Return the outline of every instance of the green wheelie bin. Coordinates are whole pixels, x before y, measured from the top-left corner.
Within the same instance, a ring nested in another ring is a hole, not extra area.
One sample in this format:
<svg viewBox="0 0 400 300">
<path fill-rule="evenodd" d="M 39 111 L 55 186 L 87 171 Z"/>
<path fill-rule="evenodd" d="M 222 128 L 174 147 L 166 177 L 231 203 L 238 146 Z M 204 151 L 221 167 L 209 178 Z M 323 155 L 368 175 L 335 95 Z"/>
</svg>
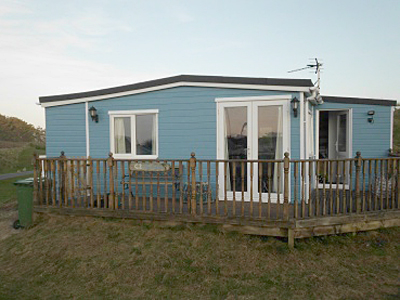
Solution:
<svg viewBox="0 0 400 300">
<path fill-rule="evenodd" d="M 34 178 L 26 178 L 28 179 L 19 180 L 13 183 L 17 188 L 18 212 L 18 219 L 14 222 L 13 226 L 15 229 L 22 228 L 27 228 L 32 225 L 33 219 L 33 186 Z"/>
</svg>

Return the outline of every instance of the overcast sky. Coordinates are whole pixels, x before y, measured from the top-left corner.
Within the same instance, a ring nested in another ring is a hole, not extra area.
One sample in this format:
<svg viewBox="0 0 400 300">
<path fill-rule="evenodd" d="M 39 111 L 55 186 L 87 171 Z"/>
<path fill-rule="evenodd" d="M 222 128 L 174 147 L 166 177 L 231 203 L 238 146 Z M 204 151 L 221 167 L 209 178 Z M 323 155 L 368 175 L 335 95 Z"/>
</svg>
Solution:
<svg viewBox="0 0 400 300">
<path fill-rule="evenodd" d="M 314 57 L 321 58 L 324 63 L 321 82 L 322 94 L 394 99 L 400 100 L 400 0 L 299 1 L 238 0 L 220 1 L 216 0 L 182 1 L 167 0 L 163 1 L 51 0 L 18 1 L 0 0 L 0 114 L 18 117 L 37 126 L 45 126 L 44 109 L 37 105 L 39 96 L 78 92 L 128 84 L 141 81 L 182 74 L 291 78 L 310 78 L 315 81 L 315 74 L 309 71 L 288 74 L 287 71 L 305 66 Z"/>
</svg>

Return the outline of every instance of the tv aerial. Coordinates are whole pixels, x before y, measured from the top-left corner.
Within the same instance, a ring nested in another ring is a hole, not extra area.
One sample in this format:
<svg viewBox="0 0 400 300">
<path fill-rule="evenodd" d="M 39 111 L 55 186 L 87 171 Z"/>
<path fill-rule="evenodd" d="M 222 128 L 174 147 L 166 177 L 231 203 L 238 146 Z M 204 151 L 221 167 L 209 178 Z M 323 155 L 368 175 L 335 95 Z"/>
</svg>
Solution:
<svg viewBox="0 0 400 300">
<path fill-rule="evenodd" d="M 309 64 L 305 67 L 288 71 L 288 73 L 292 73 L 308 69 L 312 69 L 315 68 L 315 74 L 317 74 L 317 80 L 314 84 L 314 87 L 310 88 L 312 95 L 306 99 L 313 101 L 317 100 L 318 103 L 322 101 L 322 99 L 319 93 L 320 89 L 320 71 L 323 64 L 317 59 L 319 58 L 314 58 L 315 62 Z"/>
<path fill-rule="evenodd" d="M 317 74 L 319 72 L 320 68 L 323 64 L 322 63 L 318 61 L 318 58 L 314 58 L 315 62 L 315 64 L 309 64 L 305 67 L 288 71 L 288 73 L 291 73 L 304 70 L 306 69 L 315 68 L 315 74 Z"/>
</svg>

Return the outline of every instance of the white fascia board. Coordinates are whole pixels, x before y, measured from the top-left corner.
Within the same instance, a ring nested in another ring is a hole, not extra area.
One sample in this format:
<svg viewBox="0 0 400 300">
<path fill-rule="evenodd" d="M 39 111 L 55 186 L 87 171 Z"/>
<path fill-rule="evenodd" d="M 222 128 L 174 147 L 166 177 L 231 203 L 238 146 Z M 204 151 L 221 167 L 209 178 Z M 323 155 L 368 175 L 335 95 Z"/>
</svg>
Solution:
<svg viewBox="0 0 400 300">
<path fill-rule="evenodd" d="M 251 96 L 233 97 L 229 97 L 217 98 L 216 97 L 215 102 L 219 103 L 222 102 L 236 102 L 255 101 L 267 101 L 272 100 L 270 101 L 281 100 L 291 100 L 293 95 L 289 94 L 287 95 L 278 95 L 258 96 Z"/>
<path fill-rule="evenodd" d="M 118 93 L 113 93 L 102 95 L 89 97 L 79 98 L 67 100 L 56 101 L 41 103 L 41 107 L 48 107 L 64 105 L 95 101 L 126 96 L 171 88 L 187 86 L 192 87 L 200 87 L 223 88 L 238 89 L 261 90 L 281 91 L 300 92 L 309 92 L 309 87 L 280 86 L 263 85 L 241 84 L 217 83 L 188 82 L 178 82 L 176 83 L 167 84 L 154 87 L 122 92 Z"/>
<path fill-rule="evenodd" d="M 158 114 L 159 112 L 159 110 L 157 109 L 150 109 L 146 110 L 126 110 L 112 111 L 108 111 L 108 114 L 111 115 L 132 115 L 149 114 Z"/>
<path fill-rule="evenodd" d="M 395 106 L 393 106 L 391 107 L 391 111 L 390 128 L 390 148 L 393 152 L 394 151 L 393 146 L 393 141 L 394 125 L 394 120 Z"/>
</svg>

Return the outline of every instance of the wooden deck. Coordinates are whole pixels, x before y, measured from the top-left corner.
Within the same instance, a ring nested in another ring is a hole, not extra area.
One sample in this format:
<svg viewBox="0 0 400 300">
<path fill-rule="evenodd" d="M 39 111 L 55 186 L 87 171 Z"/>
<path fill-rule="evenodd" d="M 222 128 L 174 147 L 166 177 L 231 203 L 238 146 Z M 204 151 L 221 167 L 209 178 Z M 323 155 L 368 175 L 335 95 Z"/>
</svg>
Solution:
<svg viewBox="0 0 400 300">
<path fill-rule="evenodd" d="M 233 161 L 223 160 L 197 161 L 194 155 L 188 160 L 170 160 L 142 162 L 127 160 L 114 160 L 111 154 L 107 159 L 68 159 L 63 155 L 58 158 L 36 158 L 34 173 L 34 211 L 40 213 L 47 212 L 74 215 L 125 218 L 172 224 L 192 223 L 215 224 L 224 228 L 248 234 L 287 237 L 290 248 L 294 246 L 294 239 L 323 235 L 346 233 L 396 226 L 400 226 L 400 158 L 364 159 L 358 154 L 356 158 L 333 161 L 321 160 L 291 160 L 286 153 L 284 160 L 266 161 Z M 232 201 L 227 199 L 228 191 L 234 196 L 237 191 L 243 199 L 246 192 L 254 201 Z M 273 180 L 276 180 L 278 204 L 272 200 Z M 348 183 L 335 185 L 329 179 L 336 178 Z M 264 194 L 268 203 L 255 201 Z M 276 167 L 277 177 L 272 176 L 272 170 Z M 255 173 L 255 169 L 262 170 L 268 171 Z M 226 171 L 232 167 L 232 175 Z M 246 176 L 245 169 L 251 172 Z M 237 166 L 241 167 L 239 171 L 235 171 Z M 317 188 L 322 182 L 323 188 Z M 233 187 L 230 192 L 228 184 Z M 223 198 L 222 202 L 214 200 Z"/>
<path fill-rule="evenodd" d="M 288 209 L 289 219 L 285 220 L 283 212 L 284 204 L 269 203 L 258 203 L 242 202 L 222 201 L 206 203 L 196 205 L 196 215 L 192 214 L 190 203 L 163 199 L 159 201 L 150 201 L 150 198 L 140 199 L 137 204 L 133 202 L 129 208 L 129 200 L 126 196 L 124 203 L 120 199 L 118 207 L 111 209 L 104 206 L 104 200 L 99 204 L 95 201 L 94 208 L 82 198 L 72 204 L 70 200 L 67 205 L 58 203 L 48 206 L 36 205 L 34 209 L 38 214 L 47 212 L 78 216 L 90 216 L 120 218 L 154 222 L 161 222 L 172 226 L 186 223 L 213 224 L 221 226 L 224 230 L 235 231 L 246 234 L 282 237 L 288 238 L 289 247 L 294 247 L 294 239 L 371 230 L 396 226 L 400 226 L 400 212 L 397 201 L 393 208 L 389 202 L 389 207 L 384 206 L 382 210 L 377 211 L 365 209 L 362 213 L 357 213 L 355 203 L 350 211 L 350 204 L 347 213 L 343 213 L 343 206 L 338 206 L 339 210 L 333 205 L 332 214 L 330 209 L 331 203 L 327 197 L 324 205 L 322 196 L 318 206 L 314 202 L 311 206 L 298 204 L 297 208 L 298 212 L 305 211 L 305 215 L 294 219 L 296 205 L 289 204 Z M 315 207 L 320 207 L 320 212 L 315 211 Z M 327 208 L 324 215 L 323 207 Z"/>
</svg>

